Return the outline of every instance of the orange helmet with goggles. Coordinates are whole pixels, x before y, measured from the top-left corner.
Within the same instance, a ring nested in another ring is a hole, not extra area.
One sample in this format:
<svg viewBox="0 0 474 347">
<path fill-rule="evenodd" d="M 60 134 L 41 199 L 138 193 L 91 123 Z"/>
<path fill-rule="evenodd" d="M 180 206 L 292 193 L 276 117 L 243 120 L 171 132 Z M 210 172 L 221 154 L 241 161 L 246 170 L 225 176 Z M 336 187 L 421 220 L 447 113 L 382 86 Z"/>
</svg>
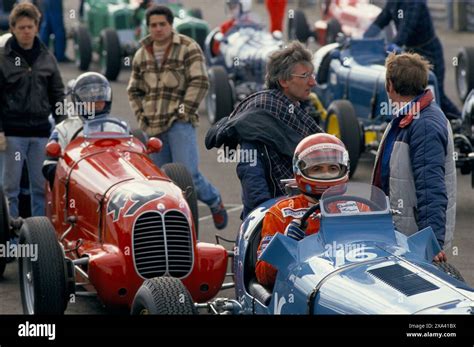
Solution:
<svg viewBox="0 0 474 347">
<path fill-rule="evenodd" d="M 349 156 L 344 144 L 341 140 L 331 134 L 319 133 L 304 138 L 296 147 L 293 159 L 293 172 L 299 189 L 302 193 L 311 197 L 319 199 L 326 189 L 333 186 L 343 184 L 347 182 L 349 178 Z"/>
</svg>

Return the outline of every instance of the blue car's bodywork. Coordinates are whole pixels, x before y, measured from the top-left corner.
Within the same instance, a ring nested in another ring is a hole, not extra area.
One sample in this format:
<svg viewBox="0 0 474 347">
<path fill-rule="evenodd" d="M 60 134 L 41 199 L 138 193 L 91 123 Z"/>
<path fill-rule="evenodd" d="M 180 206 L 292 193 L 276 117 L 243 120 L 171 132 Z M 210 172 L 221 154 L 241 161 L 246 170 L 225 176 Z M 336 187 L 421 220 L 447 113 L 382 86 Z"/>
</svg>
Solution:
<svg viewBox="0 0 474 347">
<path fill-rule="evenodd" d="M 245 314 L 331 314 L 444 313 L 474 313 L 474 290 L 436 267 L 430 262 L 440 249 L 432 230 L 428 228 L 408 237 L 394 229 L 387 198 L 377 188 L 367 185 L 350 183 L 348 187 L 348 201 L 362 188 L 366 189 L 365 197 L 381 207 L 377 211 L 350 213 L 330 213 L 326 211 L 324 196 L 321 201 L 321 224 L 320 231 L 298 242 L 281 234 L 277 233 L 262 254 L 260 258 L 279 269 L 273 291 L 264 288 L 255 281 L 256 244 L 258 245 L 262 222 L 265 212 L 275 201 L 269 201 L 256 209 L 243 223 L 237 239 L 234 262 L 236 298 Z M 343 195 L 337 195 L 339 201 L 346 201 Z"/>
<path fill-rule="evenodd" d="M 314 63 L 318 83 L 314 89 L 326 109 L 335 100 L 345 99 L 351 102 L 355 110 L 356 115 L 365 128 L 372 125 L 378 125 L 390 121 L 391 113 L 388 106 L 388 99 L 385 89 L 385 61 L 387 54 L 384 39 L 348 39 L 342 43 L 334 43 L 320 48 L 314 55 Z M 438 86 L 435 75 L 430 71 L 428 87 L 434 92 L 435 100 L 439 100 Z"/>
</svg>

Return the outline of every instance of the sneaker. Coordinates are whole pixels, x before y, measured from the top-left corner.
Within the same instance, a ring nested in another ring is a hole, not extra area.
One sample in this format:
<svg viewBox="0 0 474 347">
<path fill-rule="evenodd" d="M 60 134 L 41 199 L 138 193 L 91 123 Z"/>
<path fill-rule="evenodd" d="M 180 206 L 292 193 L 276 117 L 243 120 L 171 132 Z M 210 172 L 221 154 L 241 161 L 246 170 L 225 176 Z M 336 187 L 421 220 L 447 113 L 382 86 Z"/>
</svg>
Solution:
<svg viewBox="0 0 474 347">
<path fill-rule="evenodd" d="M 215 227 L 219 230 L 223 229 L 227 226 L 228 220 L 227 212 L 223 204 L 222 200 L 220 200 L 218 204 L 214 207 L 210 207 Z"/>
</svg>

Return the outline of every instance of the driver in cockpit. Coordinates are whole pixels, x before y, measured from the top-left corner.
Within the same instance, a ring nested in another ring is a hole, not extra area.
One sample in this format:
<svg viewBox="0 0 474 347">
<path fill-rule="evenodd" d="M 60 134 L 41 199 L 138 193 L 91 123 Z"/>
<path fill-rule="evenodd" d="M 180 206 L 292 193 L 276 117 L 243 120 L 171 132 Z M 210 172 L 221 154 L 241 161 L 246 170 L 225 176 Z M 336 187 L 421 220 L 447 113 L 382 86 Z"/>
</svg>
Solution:
<svg viewBox="0 0 474 347">
<path fill-rule="evenodd" d="M 109 116 L 112 104 L 112 90 L 109 82 L 103 75 L 93 72 L 88 72 L 82 74 L 73 81 L 68 83 L 69 91 L 73 107 L 73 111 L 68 118 L 56 125 L 51 134 L 48 142 L 55 141 L 64 149 L 69 143 L 83 131 L 85 122 Z M 58 158 L 46 158 L 43 164 L 42 172 L 44 176 L 49 182 L 52 188 L 53 185 Z"/>
<path fill-rule="evenodd" d="M 293 171 L 297 186 L 301 194 L 284 199 L 279 201 L 268 210 L 264 218 L 261 234 L 261 240 L 257 253 L 258 258 L 276 233 L 281 233 L 298 241 L 311 234 L 318 233 L 320 226 L 319 221 L 314 214 L 308 219 L 306 232 L 301 229 L 301 218 L 310 207 L 317 204 L 323 193 L 330 187 L 346 183 L 349 178 L 349 155 L 342 141 L 333 135 L 318 133 L 304 138 L 296 147 L 293 159 Z M 256 276 L 259 283 L 266 286 L 273 286 L 277 271 L 273 266 L 261 260 L 257 260 L 256 267 Z M 360 204 L 348 200 L 342 207 L 339 203 L 336 208 L 349 210 L 339 212 L 350 212 L 360 208 Z"/>
</svg>

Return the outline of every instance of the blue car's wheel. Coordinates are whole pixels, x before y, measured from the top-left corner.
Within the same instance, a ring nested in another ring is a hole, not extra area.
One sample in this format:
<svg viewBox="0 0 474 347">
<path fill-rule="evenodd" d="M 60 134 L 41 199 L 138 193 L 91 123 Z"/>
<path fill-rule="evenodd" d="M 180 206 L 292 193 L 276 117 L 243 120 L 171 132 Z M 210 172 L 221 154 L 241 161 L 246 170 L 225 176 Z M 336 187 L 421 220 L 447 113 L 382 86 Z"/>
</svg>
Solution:
<svg viewBox="0 0 474 347">
<path fill-rule="evenodd" d="M 444 272 L 456 279 L 462 282 L 465 282 L 465 280 L 459 270 L 454 267 L 453 265 L 446 262 L 442 262 L 436 263 L 438 262 L 433 262 L 434 265 Z"/>
<path fill-rule="evenodd" d="M 350 165 L 350 177 L 354 174 L 356 170 L 361 151 L 360 126 L 354 109 L 351 103 L 347 100 L 336 100 L 330 104 L 327 113 L 327 117 L 325 123 L 325 131 L 330 134 L 334 135 L 342 140 L 346 147 L 349 153 Z"/>
<path fill-rule="evenodd" d="M 463 47 L 458 54 L 458 63 L 456 67 L 456 84 L 459 96 L 462 101 L 464 101 L 472 89 L 474 89 L 474 47 Z"/>
<path fill-rule="evenodd" d="M 230 115 L 233 109 L 234 101 L 232 88 L 229 82 L 227 71 L 221 66 L 214 66 L 209 69 L 209 76 L 210 86 L 206 101 L 206 107 L 208 111 L 208 117 L 211 124 L 213 124 L 222 118 Z"/>
</svg>

